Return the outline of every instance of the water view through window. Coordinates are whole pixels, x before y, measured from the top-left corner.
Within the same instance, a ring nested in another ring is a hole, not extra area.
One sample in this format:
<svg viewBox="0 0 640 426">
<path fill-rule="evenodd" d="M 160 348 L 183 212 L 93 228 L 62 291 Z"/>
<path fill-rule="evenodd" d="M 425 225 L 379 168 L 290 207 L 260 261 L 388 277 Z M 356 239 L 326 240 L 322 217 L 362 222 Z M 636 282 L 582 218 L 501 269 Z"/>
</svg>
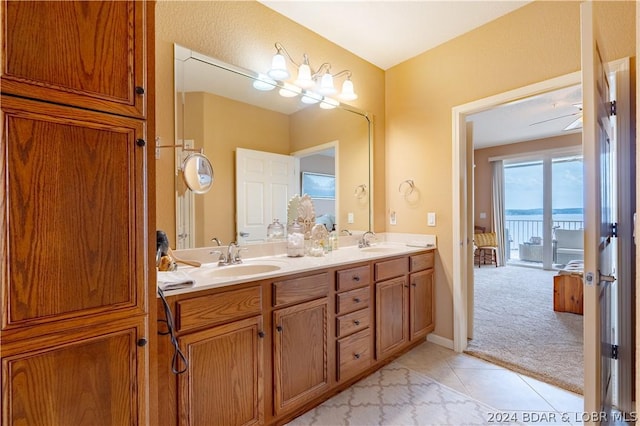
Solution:
<svg viewBox="0 0 640 426">
<path fill-rule="evenodd" d="M 551 244 L 552 265 L 565 264 L 569 260 L 563 255 L 565 240 L 573 246 L 579 244 L 579 247 L 574 247 L 571 256 L 578 260 L 582 259 L 581 250 L 582 229 L 584 225 L 583 208 L 583 163 L 581 155 L 548 158 L 543 160 L 512 162 L 504 165 L 505 201 L 505 227 L 508 237 L 507 247 L 509 259 L 515 259 L 528 262 L 543 263 L 543 248 L 545 244 Z M 544 242 L 545 231 L 543 217 L 545 202 L 550 203 L 551 217 L 551 241 Z M 552 181 L 546 187 L 550 189 L 550 194 L 545 194 L 545 175 Z M 550 171 L 545 174 L 545 162 L 547 162 Z M 558 254 L 558 242 L 560 245 L 560 258 Z"/>
</svg>

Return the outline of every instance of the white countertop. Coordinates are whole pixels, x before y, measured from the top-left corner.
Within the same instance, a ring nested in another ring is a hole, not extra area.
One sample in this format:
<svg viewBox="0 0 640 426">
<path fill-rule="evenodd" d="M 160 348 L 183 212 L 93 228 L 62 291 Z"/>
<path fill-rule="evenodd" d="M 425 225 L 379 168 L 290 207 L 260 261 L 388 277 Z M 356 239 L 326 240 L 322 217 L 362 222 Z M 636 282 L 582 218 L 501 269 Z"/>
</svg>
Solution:
<svg viewBox="0 0 640 426">
<path fill-rule="evenodd" d="M 178 258 L 186 260 L 213 261 L 208 263 L 203 263 L 201 267 L 192 267 L 179 264 L 178 273 L 158 272 L 158 284 L 169 281 L 176 277 L 189 279 L 194 281 L 194 286 L 172 290 L 165 290 L 165 296 L 181 294 L 265 279 L 278 276 L 294 274 L 366 261 L 388 257 L 408 254 L 421 251 L 435 249 L 435 236 L 419 235 L 420 238 L 408 237 L 403 238 L 382 238 L 378 235 L 378 242 L 374 244 L 368 249 L 361 249 L 356 245 L 341 247 L 337 250 L 330 251 L 323 256 L 315 257 L 307 255 L 302 257 L 289 257 L 285 254 L 250 257 L 250 252 L 261 253 L 261 248 L 250 246 L 247 254 L 243 253 L 243 265 L 270 265 L 278 268 L 271 271 L 251 274 L 234 276 L 232 270 L 236 265 L 222 266 L 217 266 L 217 257 L 210 253 L 218 247 L 209 247 L 201 249 L 177 250 L 175 253 Z M 215 276 L 221 273 L 228 276 Z M 226 251 L 226 246 L 221 248 Z"/>
</svg>

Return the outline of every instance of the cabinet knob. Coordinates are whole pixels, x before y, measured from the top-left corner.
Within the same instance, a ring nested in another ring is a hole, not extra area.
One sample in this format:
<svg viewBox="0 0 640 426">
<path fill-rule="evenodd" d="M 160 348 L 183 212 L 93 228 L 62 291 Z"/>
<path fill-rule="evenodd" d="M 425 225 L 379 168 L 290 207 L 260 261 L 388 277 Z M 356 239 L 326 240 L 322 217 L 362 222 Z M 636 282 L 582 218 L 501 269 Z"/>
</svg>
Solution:
<svg viewBox="0 0 640 426">
<path fill-rule="evenodd" d="M 143 95 L 145 93 L 145 89 L 144 88 L 140 86 L 136 86 L 135 89 L 135 93 L 139 95 Z"/>
<path fill-rule="evenodd" d="M 146 145 L 146 141 L 143 139 L 140 138 L 136 140 L 136 144 L 140 147 L 144 147 Z"/>
<path fill-rule="evenodd" d="M 360 321 L 358 320 L 354 320 L 354 324 L 356 325 L 360 325 Z"/>
<path fill-rule="evenodd" d="M 354 356 L 355 359 L 358 359 L 362 356 L 358 353 L 355 353 Z"/>
<path fill-rule="evenodd" d="M 415 282 L 411 284 L 413 287 L 416 287 L 417 285 Z"/>
<path fill-rule="evenodd" d="M 353 281 L 359 282 L 360 281 L 360 277 L 359 275 L 355 275 L 352 277 Z"/>
<path fill-rule="evenodd" d="M 361 301 L 361 299 L 356 297 L 356 298 L 353 299 L 355 303 L 360 303 Z"/>
<path fill-rule="evenodd" d="M 141 338 L 137 341 L 137 345 L 140 347 L 144 347 L 147 343 L 148 342 L 146 338 Z"/>
<path fill-rule="evenodd" d="M 260 338 L 264 338 L 265 336 L 265 335 L 264 331 L 259 331 L 258 333 L 258 337 Z"/>
<path fill-rule="evenodd" d="M 278 325 L 277 327 L 276 325 L 276 329 L 278 332 L 282 332 L 283 329 L 282 326 Z"/>
</svg>

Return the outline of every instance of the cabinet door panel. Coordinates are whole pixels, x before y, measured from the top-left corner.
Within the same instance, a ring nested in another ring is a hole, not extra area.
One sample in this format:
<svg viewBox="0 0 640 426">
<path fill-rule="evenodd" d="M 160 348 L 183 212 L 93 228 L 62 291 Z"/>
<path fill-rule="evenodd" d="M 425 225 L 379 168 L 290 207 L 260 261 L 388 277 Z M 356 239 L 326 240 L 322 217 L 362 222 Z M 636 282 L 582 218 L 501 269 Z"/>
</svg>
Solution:
<svg viewBox="0 0 640 426">
<path fill-rule="evenodd" d="M 144 96 L 135 92 L 135 86 L 145 87 L 145 54 L 144 35 L 146 23 L 144 2 L 130 0 L 106 2 L 68 1 L 59 2 L 43 1 L 3 1 L 2 21 L 4 40 L 2 79 L 2 92 L 108 112 L 140 117 L 144 116 Z"/>
<path fill-rule="evenodd" d="M 275 392 L 274 399 L 276 415 L 293 408 L 320 394 L 327 389 L 329 384 L 328 363 L 328 301 L 326 298 L 274 311 L 274 344 Z"/>
<path fill-rule="evenodd" d="M 143 122 L 99 113 L 83 112 L 81 116 L 69 108 L 4 97 L 2 101 L 3 147 L 2 154 L 5 172 L 0 178 L 6 204 L 0 213 L 0 222 L 10 256 L 3 256 L 3 268 L 6 272 L 3 329 L 15 326 L 56 321 L 62 318 L 79 317 L 87 314 L 133 308 L 144 311 L 145 228 L 144 191 L 144 165 L 145 149 L 136 144 L 136 139 L 144 136 Z"/>
<path fill-rule="evenodd" d="M 422 338 L 434 329 L 434 316 L 433 295 L 434 273 L 434 269 L 429 269 L 410 275 L 410 298 L 411 302 L 410 311 L 411 321 L 410 325 L 411 333 L 411 340 L 418 338 Z"/>
<path fill-rule="evenodd" d="M 189 362 L 188 372 L 179 376 L 178 401 L 179 425 L 241 425 L 262 424 L 264 419 L 263 398 L 263 339 L 258 336 L 262 329 L 262 317 L 255 317 L 183 336 L 179 339 L 179 343 Z"/>
<path fill-rule="evenodd" d="M 392 353 L 397 347 L 401 346 L 407 342 L 409 337 L 408 316 L 408 285 L 405 277 L 382 282 L 376 284 L 376 351 L 377 359 L 381 359 Z"/>
<path fill-rule="evenodd" d="M 147 399 L 144 380 L 145 358 L 144 354 L 146 350 L 137 346 L 136 342 L 144 335 L 142 325 L 90 338 L 68 342 L 53 348 L 39 348 L 37 352 L 13 354 L 2 359 L 3 425 L 67 425 L 82 426 L 144 424 L 144 410 L 139 410 Z"/>
</svg>

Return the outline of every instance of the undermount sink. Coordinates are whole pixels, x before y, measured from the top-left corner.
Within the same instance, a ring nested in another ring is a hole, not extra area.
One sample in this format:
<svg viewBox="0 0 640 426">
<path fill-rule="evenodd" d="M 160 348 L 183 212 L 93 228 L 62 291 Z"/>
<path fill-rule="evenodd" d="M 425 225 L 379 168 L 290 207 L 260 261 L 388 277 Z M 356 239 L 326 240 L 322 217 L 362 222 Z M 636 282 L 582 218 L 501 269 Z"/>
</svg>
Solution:
<svg viewBox="0 0 640 426">
<path fill-rule="evenodd" d="M 220 266 L 205 272 L 202 274 L 211 277 L 232 277 L 253 275 L 276 271 L 281 269 L 281 266 L 270 264 L 237 264 L 239 265 Z"/>
</svg>

